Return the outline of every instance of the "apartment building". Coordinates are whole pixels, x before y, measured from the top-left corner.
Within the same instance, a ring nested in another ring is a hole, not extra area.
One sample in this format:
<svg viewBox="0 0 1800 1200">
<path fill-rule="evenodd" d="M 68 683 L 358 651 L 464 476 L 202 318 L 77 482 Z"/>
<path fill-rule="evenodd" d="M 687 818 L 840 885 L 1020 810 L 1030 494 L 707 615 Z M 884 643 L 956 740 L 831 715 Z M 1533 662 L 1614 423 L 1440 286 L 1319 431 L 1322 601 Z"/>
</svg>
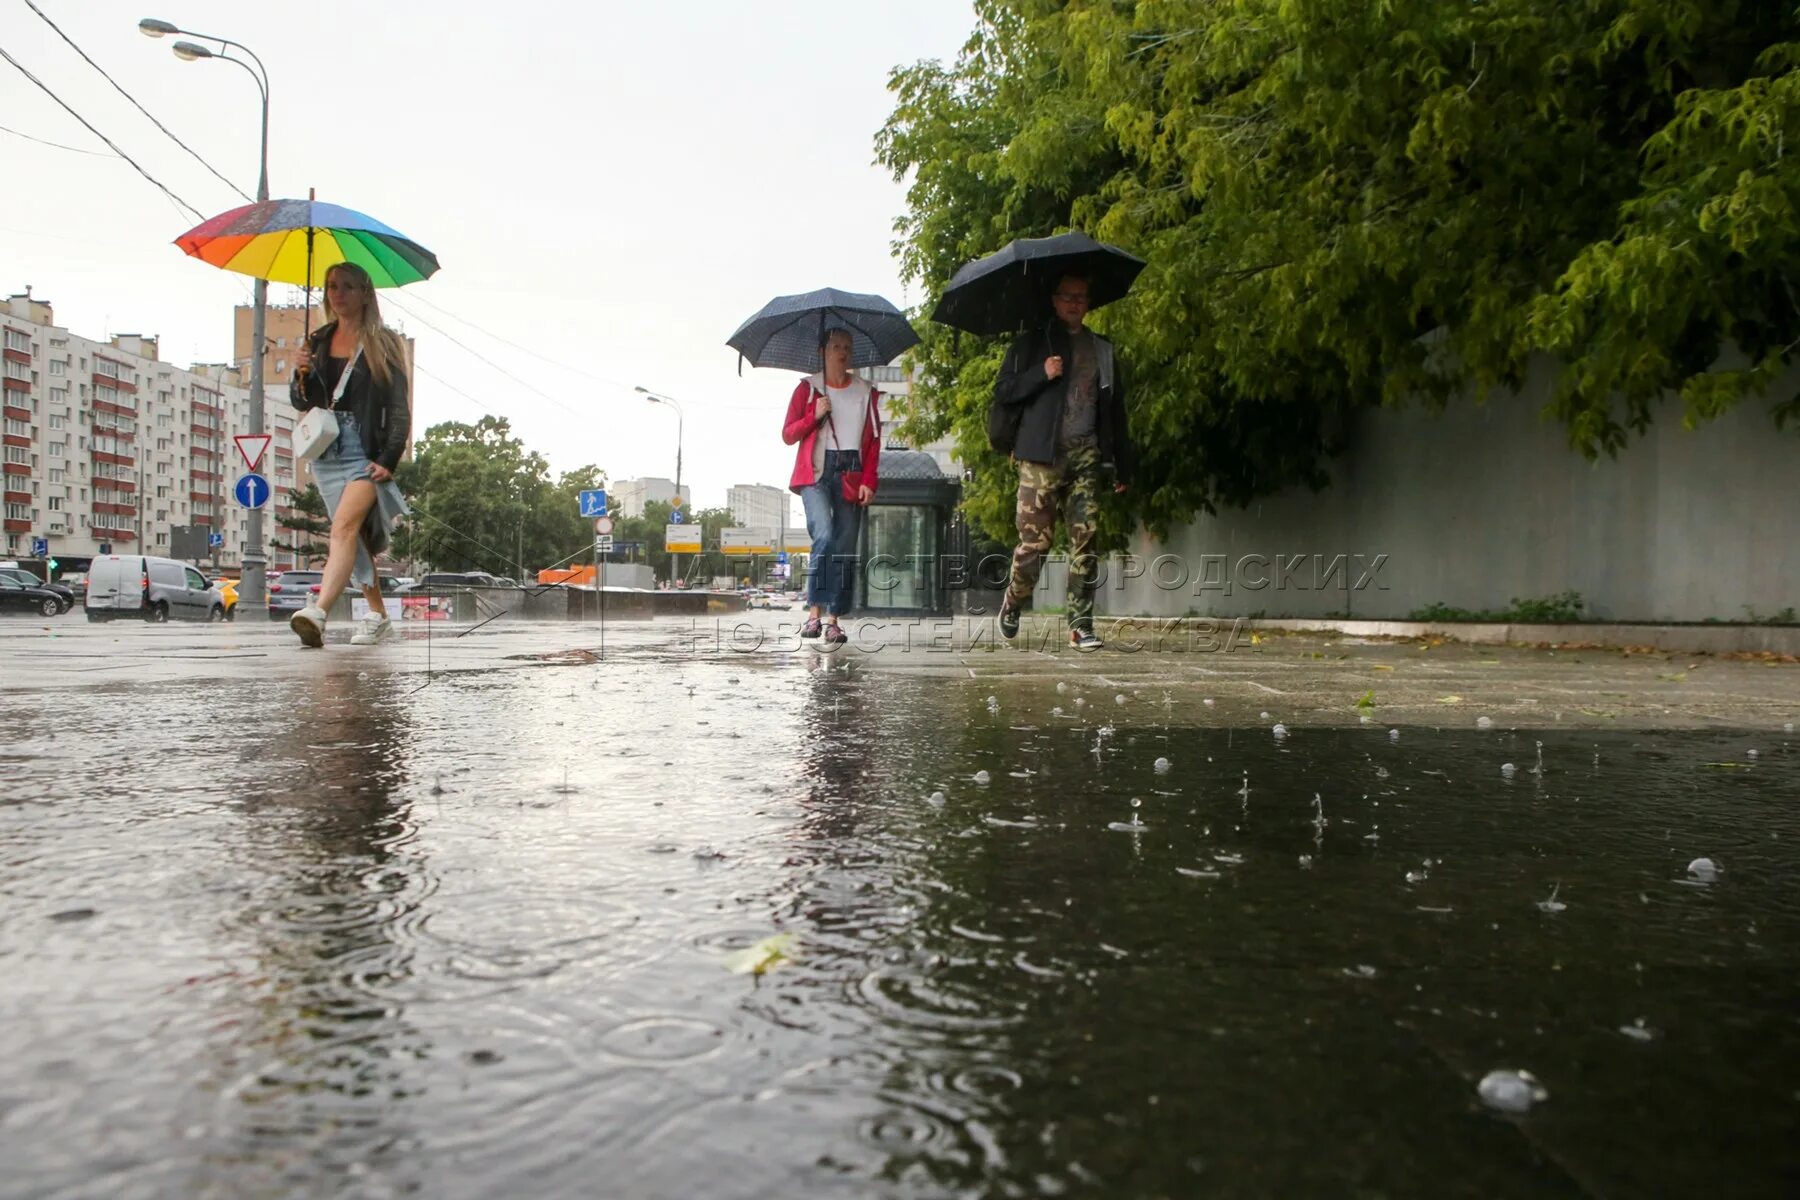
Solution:
<svg viewBox="0 0 1800 1200">
<path fill-rule="evenodd" d="M 3 329 L 4 517 L 0 554 L 30 558 L 35 539 L 45 539 L 52 557 L 76 560 L 119 550 L 169 554 L 172 526 L 207 526 L 224 538 L 215 560 L 226 567 L 240 565 L 248 514 L 231 495 L 234 482 L 246 470 L 232 439 L 250 430 L 247 379 L 232 365 L 175 366 L 161 361 L 155 337 L 120 333 L 101 342 L 56 325 L 51 303 L 32 297 L 29 289 L 0 304 L 0 325 Z M 293 422 L 282 383 L 268 382 L 268 430 L 277 440 L 261 467 L 277 498 L 276 519 L 288 511 L 285 501 L 296 480 L 291 434 Z M 274 565 L 291 565 L 291 554 L 268 550 Z M 265 540 L 280 539 L 275 520 L 265 521 Z"/>
</svg>

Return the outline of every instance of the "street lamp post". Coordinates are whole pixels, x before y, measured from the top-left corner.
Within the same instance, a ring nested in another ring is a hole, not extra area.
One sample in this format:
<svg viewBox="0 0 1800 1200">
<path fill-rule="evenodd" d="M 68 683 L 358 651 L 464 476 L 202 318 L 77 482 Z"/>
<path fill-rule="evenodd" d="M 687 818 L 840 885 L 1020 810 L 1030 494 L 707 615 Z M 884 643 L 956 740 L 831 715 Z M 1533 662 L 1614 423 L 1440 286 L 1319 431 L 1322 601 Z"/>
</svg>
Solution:
<svg viewBox="0 0 1800 1200">
<path fill-rule="evenodd" d="M 678 416 L 677 458 L 675 484 L 675 507 L 679 508 L 682 502 L 681 481 L 684 414 L 680 404 L 672 398 L 639 386 L 634 389 L 647 397 L 650 402 L 662 404 L 672 408 Z M 671 572 L 679 579 L 678 556 L 671 552 Z"/>
<path fill-rule="evenodd" d="M 269 85 L 266 70 L 258 57 L 246 46 L 226 38 L 183 29 L 160 19 L 146 18 L 137 24 L 141 32 L 152 39 L 174 34 L 219 43 L 219 51 L 191 41 L 177 41 L 172 48 L 176 56 L 184 61 L 215 59 L 232 62 L 246 70 L 257 84 L 262 101 L 261 118 L 260 167 L 257 195 L 258 203 L 269 200 L 268 171 Z M 253 283 L 253 311 L 251 340 L 250 433 L 257 436 L 265 432 L 264 370 L 268 282 L 258 277 Z M 263 508 L 250 508 L 245 543 L 241 557 L 240 601 L 253 607 L 266 604 L 266 557 L 264 553 Z M 249 63 L 226 52 L 226 47 L 234 47 L 248 57 Z"/>
</svg>

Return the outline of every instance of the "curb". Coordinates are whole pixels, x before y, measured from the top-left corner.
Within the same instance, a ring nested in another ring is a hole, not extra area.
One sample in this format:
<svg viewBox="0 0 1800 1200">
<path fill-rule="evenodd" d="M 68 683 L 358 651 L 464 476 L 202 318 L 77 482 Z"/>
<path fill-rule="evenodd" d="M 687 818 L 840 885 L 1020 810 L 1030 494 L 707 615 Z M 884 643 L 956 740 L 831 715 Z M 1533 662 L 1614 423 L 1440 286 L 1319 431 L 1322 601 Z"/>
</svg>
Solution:
<svg viewBox="0 0 1800 1200">
<path fill-rule="evenodd" d="M 1471 623 L 1289 618 L 1244 619 L 1242 630 L 1338 633 L 1355 636 L 1413 639 L 1431 637 L 1482 645 L 1572 646 L 1717 654 L 1769 655 L 1800 658 L 1800 627 L 1739 624 L 1568 623 Z M 1183 626 L 1219 628 L 1231 622 L 1198 618 L 1175 618 Z M 1099 619 L 1111 622 L 1122 618 L 1109 614 Z M 1128 619 L 1158 622 L 1165 619 L 1145 617 Z"/>
</svg>

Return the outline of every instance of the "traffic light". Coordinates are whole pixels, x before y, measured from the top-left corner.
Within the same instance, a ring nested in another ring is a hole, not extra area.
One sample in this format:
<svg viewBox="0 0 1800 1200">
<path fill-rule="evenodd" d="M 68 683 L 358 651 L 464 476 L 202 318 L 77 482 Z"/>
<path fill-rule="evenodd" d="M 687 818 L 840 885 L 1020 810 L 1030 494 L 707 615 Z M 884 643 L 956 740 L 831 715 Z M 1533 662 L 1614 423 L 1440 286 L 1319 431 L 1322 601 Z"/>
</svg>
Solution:
<svg viewBox="0 0 1800 1200">
<path fill-rule="evenodd" d="M 47 570 L 49 575 L 53 577 L 59 568 L 59 561 L 53 557 L 47 560 Z"/>
</svg>

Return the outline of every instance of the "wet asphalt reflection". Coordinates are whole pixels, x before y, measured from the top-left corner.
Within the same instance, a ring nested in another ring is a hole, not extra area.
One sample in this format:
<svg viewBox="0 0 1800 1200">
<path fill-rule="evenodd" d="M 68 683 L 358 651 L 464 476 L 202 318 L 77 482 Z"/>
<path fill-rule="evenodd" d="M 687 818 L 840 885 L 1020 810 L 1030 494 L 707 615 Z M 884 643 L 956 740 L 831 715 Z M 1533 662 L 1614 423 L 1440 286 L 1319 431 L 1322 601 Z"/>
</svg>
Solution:
<svg viewBox="0 0 1800 1200">
<path fill-rule="evenodd" d="M 1800 740 L 1784 730 L 1621 731 L 1309 722 L 1282 711 L 1231 716 L 1149 682 L 1100 682 L 1091 663 L 1005 679 L 836 665 L 806 653 L 694 656 L 639 637 L 598 662 L 562 652 L 529 669 L 460 671 L 420 681 L 341 652 L 270 688 L 108 676 L 89 687 L 0 692 L 0 1196 L 1635 1195 L 1718 1188 L 1739 1196 L 1788 1194 L 1798 1173 Z M 1524 1112 L 1495 1112 L 1476 1088 L 1494 1070 L 1529 1070 L 1545 1094 Z"/>
</svg>

